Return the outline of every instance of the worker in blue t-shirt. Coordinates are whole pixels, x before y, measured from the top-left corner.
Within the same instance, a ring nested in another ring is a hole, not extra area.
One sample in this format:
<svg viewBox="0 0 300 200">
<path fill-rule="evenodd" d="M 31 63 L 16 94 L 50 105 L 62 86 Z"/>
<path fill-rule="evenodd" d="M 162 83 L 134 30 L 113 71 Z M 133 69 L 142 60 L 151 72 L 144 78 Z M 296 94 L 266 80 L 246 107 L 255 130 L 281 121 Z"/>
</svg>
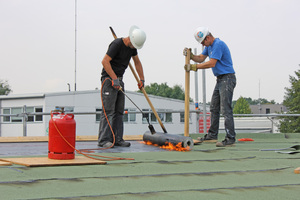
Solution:
<svg viewBox="0 0 300 200">
<path fill-rule="evenodd" d="M 216 142 L 216 147 L 233 146 L 236 139 L 236 134 L 234 126 L 233 112 L 232 105 L 233 92 L 236 85 L 236 79 L 231 56 L 230 51 L 228 47 L 223 41 L 218 38 L 214 38 L 214 37 L 209 31 L 207 27 L 200 27 L 196 29 L 194 36 L 196 40 L 206 48 L 203 51 L 200 55 L 194 55 L 191 53 L 190 59 L 198 63 L 196 64 L 189 64 L 184 67 L 186 71 L 211 68 L 214 74 L 217 78 L 217 80 L 213 93 L 210 106 L 211 118 L 211 125 L 208 133 L 201 138 L 198 139 L 203 142 Z M 220 112 L 224 117 L 224 121 L 226 134 L 225 139 L 221 142 L 217 142 L 218 137 Z M 183 53 L 186 57 L 188 48 L 184 48 Z M 209 57 L 209 61 L 204 62 L 207 57 Z"/>
<path fill-rule="evenodd" d="M 115 146 L 127 147 L 131 146 L 129 142 L 124 141 L 123 136 L 123 117 L 125 102 L 125 95 L 121 90 L 125 91 L 123 79 L 123 75 L 129 64 L 131 58 L 134 60 L 135 67 L 140 79 L 138 86 L 141 90 L 144 86 L 144 75 L 142 65 L 138 55 L 137 50 L 142 48 L 146 39 L 146 33 L 137 26 L 131 26 L 128 37 L 115 39 L 110 45 L 102 61 L 103 68 L 101 73 L 102 89 L 102 100 L 103 110 L 100 121 L 98 139 L 98 146 L 108 148 Z M 111 130 L 113 130 L 115 137 L 115 144 Z"/>
</svg>

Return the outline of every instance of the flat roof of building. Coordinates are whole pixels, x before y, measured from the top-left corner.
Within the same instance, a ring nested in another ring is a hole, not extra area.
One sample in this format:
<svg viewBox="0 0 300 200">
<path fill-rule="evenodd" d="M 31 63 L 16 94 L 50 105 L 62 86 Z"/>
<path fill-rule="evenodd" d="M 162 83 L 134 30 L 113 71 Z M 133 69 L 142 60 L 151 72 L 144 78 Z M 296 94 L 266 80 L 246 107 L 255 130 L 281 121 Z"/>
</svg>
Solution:
<svg viewBox="0 0 300 200">
<path fill-rule="evenodd" d="M 85 90 L 81 91 L 76 91 L 58 92 L 41 93 L 25 94 L 14 94 L 4 95 L 0 95 L 0 100 L 17 99 L 39 98 L 43 98 L 47 96 L 54 96 L 73 95 L 88 94 L 92 94 L 99 93 L 100 95 L 100 90 Z M 175 99 L 158 96 L 155 95 L 147 94 L 149 97 L 157 99 L 167 99 L 171 101 L 179 102 L 183 102 L 184 104 L 184 100 Z M 132 94 L 142 96 L 145 94 L 134 91 L 130 91 L 126 90 L 125 92 L 128 94 Z M 191 101 L 190 103 L 192 103 Z"/>
<path fill-rule="evenodd" d="M 127 148 L 116 147 L 110 150 L 95 151 L 95 155 L 111 156 L 127 158 L 131 158 L 135 160 L 127 160 L 109 161 L 104 165 L 53 166 L 43 167 L 30 167 L 14 164 L 10 166 L 0 166 L 0 184 L 1 198 L 6 199 L 131 199 L 228 199 L 232 200 L 239 199 L 265 199 L 298 199 L 300 194 L 300 174 L 295 174 L 295 169 L 300 167 L 300 151 L 295 149 L 282 150 L 280 154 L 276 150 L 268 151 L 261 151 L 268 149 L 278 149 L 285 148 L 300 144 L 300 134 L 289 134 L 253 133 L 249 134 L 238 134 L 236 139 L 251 138 L 255 141 L 247 142 L 237 142 L 235 147 L 217 148 L 213 143 L 206 143 L 194 146 L 193 150 L 187 152 L 169 151 L 152 146 L 147 146 L 137 141 L 133 141 L 131 147 Z M 43 142 L 35 143 L 0 143 L 0 158 L 15 157 L 47 157 L 47 143 Z M 79 148 L 97 148 L 95 141 L 77 143 Z M 219 134 L 219 142 L 224 138 L 224 134 Z M 200 134 L 195 134 L 191 137 L 196 138 Z"/>
</svg>

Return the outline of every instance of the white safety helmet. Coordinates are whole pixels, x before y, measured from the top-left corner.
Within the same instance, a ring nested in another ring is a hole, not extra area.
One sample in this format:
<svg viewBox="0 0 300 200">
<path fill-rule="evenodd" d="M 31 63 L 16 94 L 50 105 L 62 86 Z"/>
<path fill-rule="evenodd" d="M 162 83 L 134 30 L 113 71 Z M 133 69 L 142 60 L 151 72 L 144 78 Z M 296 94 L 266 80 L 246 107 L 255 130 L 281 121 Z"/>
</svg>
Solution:
<svg viewBox="0 0 300 200">
<path fill-rule="evenodd" d="M 209 32 L 209 31 L 207 27 L 198 27 L 195 31 L 194 36 L 197 41 L 201 44 L 201 43 L 205 38 L 208 34 Z"/>
<path fill-rule="evenodd" d="M 143 47 L 144 43 L 146 40 L 146 36 L 145 32 L 138 27 L 134 25 L 132 26 L 131 27 L 129 33 L 130 40 L 133 46 L 137 49 L 141 49 Z"/>
</svg>

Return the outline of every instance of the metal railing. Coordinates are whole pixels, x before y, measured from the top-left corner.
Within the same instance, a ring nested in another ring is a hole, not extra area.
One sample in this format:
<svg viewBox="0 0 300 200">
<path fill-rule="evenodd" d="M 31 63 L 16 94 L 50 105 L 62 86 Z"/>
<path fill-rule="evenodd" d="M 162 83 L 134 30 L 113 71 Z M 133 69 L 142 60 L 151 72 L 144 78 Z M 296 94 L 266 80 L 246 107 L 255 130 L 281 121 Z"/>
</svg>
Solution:
<svg viewBox="0 0 300 200">
<path fill-rule="evenodd" d="M 29 116 L 44 115 L 51 115 L 51 112 L 22 112 L 24 113 L 14 114 L 0 114 L 0 118 L 3 117 L 22 117 L 23 129 L 23 136 L 27 136 L 27 126 L 28 118 Z M 272 134 L 274 132 L 273 128 L 274 122 L 273 120 L 276 118 L 283 117 L 300 117 L 300 114 L 235 114 L 232 116 L 237 117 L 267 117 L 272 123 L 271 130 Z M 97 111 L 93 112 L 65 112 L 66 114 L 83 115 L 93 115 L 100 114 L 103 112 L 101 111 Z M 128 114 L 134 114 L 153 113 L 152 111 L 143 111 L 143 113 L 139 111 L 127 111 Z M 161 112 L 157 112 L 160 113 L 184 113 L 184 110 L 171 110 L 173 111 Z M 203 111 L 199 110 L 190 110 L 190 113 L 195 113 L 204 116 Z M 1 118 L 0 121 L 0 138 L 1 136 L 1 124 L 3 124 L 3 120 Z M 10 123 L 12 122 L 5 122 L 5 124 Z M 206 116 L 210 116 L 210 114 L 206 114 Z M 26 110 L 26 108 L 24 105 L 25 109 L 22 110 Z M 251 128 L 247 128 L 250 130 Z M 254 130 L 256 128 L 252 128 Z M 259 130 L 261 129 L 260 127 Z"/>
</svg>

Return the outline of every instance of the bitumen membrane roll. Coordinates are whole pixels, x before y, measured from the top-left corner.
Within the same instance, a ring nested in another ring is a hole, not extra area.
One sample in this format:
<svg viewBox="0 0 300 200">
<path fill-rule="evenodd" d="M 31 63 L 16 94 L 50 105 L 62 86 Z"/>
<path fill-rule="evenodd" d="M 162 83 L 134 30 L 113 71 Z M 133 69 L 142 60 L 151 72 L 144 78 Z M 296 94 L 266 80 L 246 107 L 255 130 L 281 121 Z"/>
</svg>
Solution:
<svg viewBox="0 0 300 200">
<path fill-rule="evenodd" d="M 176 145 L 181 142 L 182 146 L 182 147 L 187 148 L 188 146 L 191 150 L 193 148 L 194 144 L 193 139 L 190 137 L 183 136 L 179 135 L 164 133 L 157 132 L 153 134 L 150 132 L 146 132 L 143 136 L 143 141 L 146 142 L 148 141 L 152 143 L 152 144 L 156 144 L 160 146 L 166 145 L 169 142 L 173 144 L 174 145 Z"/>
</svg>

